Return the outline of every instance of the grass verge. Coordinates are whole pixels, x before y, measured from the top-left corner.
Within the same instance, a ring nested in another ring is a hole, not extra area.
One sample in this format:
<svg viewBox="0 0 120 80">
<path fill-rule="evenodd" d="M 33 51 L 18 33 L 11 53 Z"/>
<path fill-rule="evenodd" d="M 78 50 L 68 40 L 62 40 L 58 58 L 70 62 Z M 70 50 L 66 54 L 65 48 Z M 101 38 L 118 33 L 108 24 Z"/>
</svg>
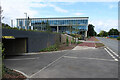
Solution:
<svg viewBox="0 0 120 80">
<path fill-rule="evenodd" d="M 115 38 L 109 37 L 109 39 L 117 40 L 117 38 Z"/>
<path fill-rule="evenodd" d="M 120 40 L 120 37 L 118 37 L 117 40 Z"/>
<path fill-rule="evenodd" d="M 96 37 L 95 40 L 95 41 L 99 41 Z"/>
<path fill-rule="evenodd" d="M 97 49 L 99 47 L 103 47 L 106 46 L 102 43 L 95 43 Z"/>
</svg>

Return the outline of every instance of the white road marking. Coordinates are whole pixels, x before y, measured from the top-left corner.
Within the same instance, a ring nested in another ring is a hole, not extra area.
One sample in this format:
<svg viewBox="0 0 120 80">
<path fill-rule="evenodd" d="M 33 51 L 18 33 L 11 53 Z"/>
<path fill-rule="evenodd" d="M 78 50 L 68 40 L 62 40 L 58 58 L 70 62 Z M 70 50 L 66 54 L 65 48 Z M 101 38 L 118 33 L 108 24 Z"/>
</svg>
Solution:
<svg viewBox="0 0 120 80">
<path fill-rule="evenodd" d="M 26 58 L 14 59 L 4 59 L 7 60 L 28 60 L 39 59 L 39 57 L 35 57 L 37 58 Z"/>
<path fill-rule="evenodd" d="M 114 56 L 105 48 L 104 48 L 109 54 L 115 61 L 118 61 L 117 57 L 116 59 L 115 56 Z"/>
<path fill-rule="evenodd" d="M 120 58 L 120 56 L 116 53 L 113 51 L 108 47 L 101 41 L 99 42 L 103 43 L 106 47 L 107 48 L 115 55 L 119 58 Z"/>
<path fill-rule="evenodd" d="M 78 57 L 66 56 L 63 57 L 69 58 L 73 58 L 77 59 Z"/>
<path fill-rule="evenodd" d="M 110 61 L 116 61 L 114 60 L 106 59 L 94 58 L 82 57 L 75 57 L 69 56 L 65 56 L 63 57 L 67 58 L 80 59 L 88 59 L 97 60 Z"/>
<path fill-rule="evenodd" d="M 41 69 L 37 72 L 30 76 L 29 78 L 31 78 L 35 75 L 48 67 L 59 60 L 66 55 L 70 53 L 67 53 L 63 55 L 49 64 Z"/>
<path fill-rule="evenodd" d="M 120 58 L 120 56 L 109 48 L 110 47 L 107 47 L 111 52 L 119 58 Z"/>
</svg>

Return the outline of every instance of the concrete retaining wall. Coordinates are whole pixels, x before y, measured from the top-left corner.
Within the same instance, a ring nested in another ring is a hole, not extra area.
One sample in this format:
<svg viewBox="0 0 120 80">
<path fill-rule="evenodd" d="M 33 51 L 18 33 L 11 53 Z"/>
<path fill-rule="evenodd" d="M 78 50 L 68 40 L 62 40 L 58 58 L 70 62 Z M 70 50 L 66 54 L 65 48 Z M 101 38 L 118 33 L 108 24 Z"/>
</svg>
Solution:
<svg viewBox="0 0 120 80">
<path fill-rule="evenodd" d="M 69 42 L 71 45 L 72 37 L 66 34 L 61 34 L 61 43 L 66 43 L 66 38 L 68 37 Z"/>
<path fill-rule="evenodd" d="M 44 32 L 30 31 L 26 31 L 11 29 L 2 29 L 2 36 L 14 36 L 16 40 L 17 39 L 23 38 L 27 39 L 27 44 L 26 42 L 27 48 L 27 52 L 36 52 L 40 51 L 40 50 L 45 48 L 51 45 L 54 45 L 56 43 L 60 43 L 61 39 L 60 41 L 61 37 L 60 39 L 60 34 L 50 33 Z"/>
</svg>

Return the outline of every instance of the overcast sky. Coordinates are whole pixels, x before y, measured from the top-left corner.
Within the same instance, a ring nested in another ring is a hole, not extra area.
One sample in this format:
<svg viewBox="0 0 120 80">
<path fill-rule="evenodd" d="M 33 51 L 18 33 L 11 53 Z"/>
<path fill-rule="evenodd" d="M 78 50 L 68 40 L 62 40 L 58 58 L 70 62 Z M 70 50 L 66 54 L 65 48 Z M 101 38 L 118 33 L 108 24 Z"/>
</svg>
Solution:
<svg viewBox="0 0 120 80">
<path fill-rule="evenodd" d="M 95 29 L 97 32 L 98 33 L 102 30 L 108 31 L 109 29 L 114 28 L 118 28 L 118 0 L 99 0 L 99 2 L 97 2 L 97 0 L 64 0 L 31 0 L 2 0 L 1 4 L 2 6 L 3 11 L 2 15 L 5 17 L 2 21 L 10 25 L 10 20 L 12 19 L 14 20 L 14 24 L 16 27 L 16 18 L 25 18 L 25 16 L 24 12 L 27 12 L 30 18 L 39 17 L 37 18 L 52 17 L 89 17 L 89 24 L 93 24 L 95 27 Z"/>
</svg>

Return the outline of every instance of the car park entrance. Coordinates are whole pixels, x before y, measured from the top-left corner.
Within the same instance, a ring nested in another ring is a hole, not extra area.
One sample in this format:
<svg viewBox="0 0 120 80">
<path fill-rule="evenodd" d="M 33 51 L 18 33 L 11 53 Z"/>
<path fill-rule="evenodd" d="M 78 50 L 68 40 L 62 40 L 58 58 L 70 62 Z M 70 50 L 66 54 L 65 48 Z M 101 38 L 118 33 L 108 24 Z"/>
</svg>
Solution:
<svg viewBox="0 0 120 80">
<path fill-rule="evenodd" d="M 19 55 L 21 53 L 26 53 L 27 51 L 27 38 L 14 38 L 10 39 L 9 37 L 9 39 L 3 38 L 2 40 L 3 46 L 4 50 L 5 48 L 4 53 L 8 53 L 4 55 Z"/>
</svg>

